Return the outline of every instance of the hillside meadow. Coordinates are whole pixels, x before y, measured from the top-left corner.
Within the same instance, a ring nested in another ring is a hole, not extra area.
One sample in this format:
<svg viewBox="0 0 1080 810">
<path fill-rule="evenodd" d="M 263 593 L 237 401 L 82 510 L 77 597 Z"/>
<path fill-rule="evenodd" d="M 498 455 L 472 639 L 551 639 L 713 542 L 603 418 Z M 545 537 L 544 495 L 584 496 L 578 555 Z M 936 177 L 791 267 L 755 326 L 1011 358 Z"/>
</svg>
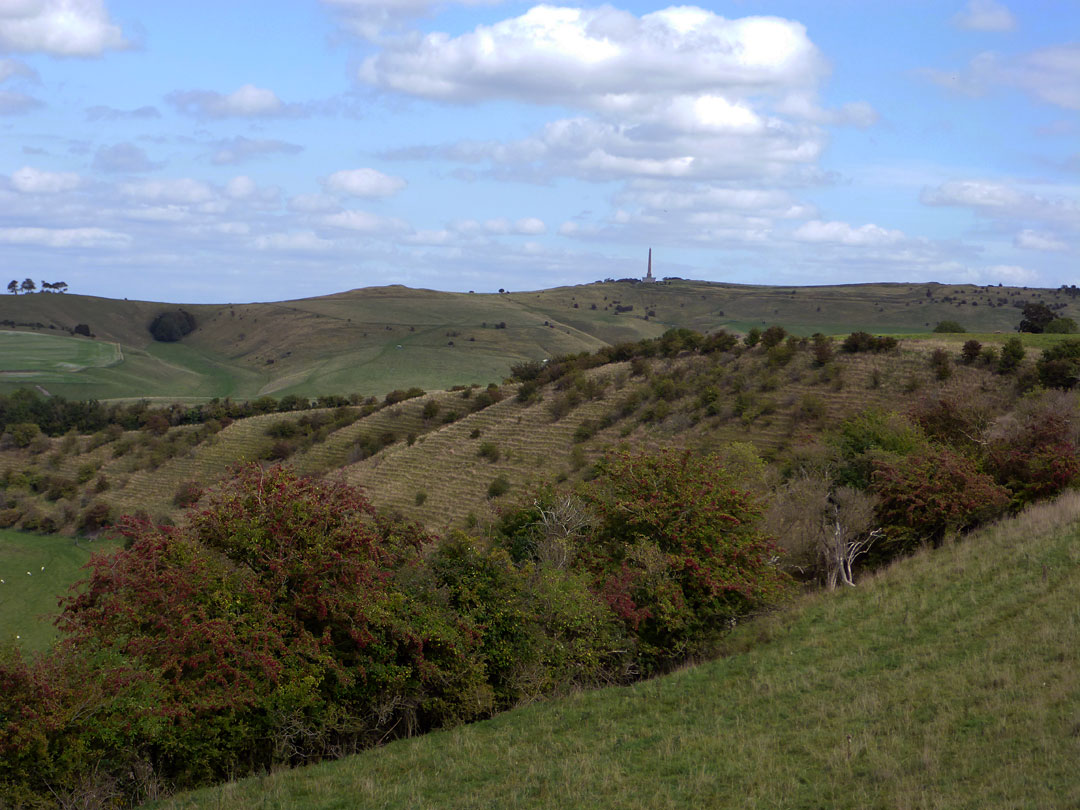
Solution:
<svg viewBox="0 0 1080 810">
<path fill-rule="evenodd" d="M 629 687 L 605 689 L 526 706 L 481 723 L 400 741 L 339 761 L 240 781 L 147 805 L 160 810 L 390 808 L 683 808 L 687 807 L 798 808 L 1067 808 L 1080 803 L 1074 764 L 1080 750 L 1080 621 L 1074 597 L 1080 587 L 1080 496 L 1072 493 L 942 548 L 924 550 L 841 592 L 808 594 L 781 612 L 748 620 L 726 637 L 715 660 Z"/>
</svg>

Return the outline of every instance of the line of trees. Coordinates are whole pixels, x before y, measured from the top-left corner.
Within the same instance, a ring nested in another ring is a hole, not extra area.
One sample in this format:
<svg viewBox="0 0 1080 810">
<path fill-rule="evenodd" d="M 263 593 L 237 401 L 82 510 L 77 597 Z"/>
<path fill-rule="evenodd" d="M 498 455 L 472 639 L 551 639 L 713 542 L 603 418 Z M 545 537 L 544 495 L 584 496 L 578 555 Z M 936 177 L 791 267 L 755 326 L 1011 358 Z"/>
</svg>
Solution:
<svg viewBox="0 0 1080 810">
<path fill-rule="evenodd" d="M 33 293 L 38 289 L 36 284 L 31 278 L 26 278 L 20 284 L 16 279 L 11 280 L 7 286 L 8 292 L 16 295 L 20 292 L 27 293 Z M 44 292 L 52 292 L 63 293 L 67 291 L 68 287 L 67 283 L 63 281 L 53 282 L 49 282 L 41 280 L 41 290 Z"/>
</svg>

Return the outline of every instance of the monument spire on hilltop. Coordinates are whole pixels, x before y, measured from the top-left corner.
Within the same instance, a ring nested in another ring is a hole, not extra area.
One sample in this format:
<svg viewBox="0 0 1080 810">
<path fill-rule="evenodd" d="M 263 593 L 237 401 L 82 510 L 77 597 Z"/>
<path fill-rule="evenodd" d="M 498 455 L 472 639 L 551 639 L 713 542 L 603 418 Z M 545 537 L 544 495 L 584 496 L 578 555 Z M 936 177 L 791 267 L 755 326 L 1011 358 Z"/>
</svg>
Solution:
<svg viewBox="0 0 1080 810">
<path fill-rule="evenodd" d="M 648 265 L 647 274 L 645 278 L 644 276 L 643 282 L 648 283 L 655 283 L 655 279 L 652 273 L 652 251 L 650 247 L 648 255 Z"/>
</svg>

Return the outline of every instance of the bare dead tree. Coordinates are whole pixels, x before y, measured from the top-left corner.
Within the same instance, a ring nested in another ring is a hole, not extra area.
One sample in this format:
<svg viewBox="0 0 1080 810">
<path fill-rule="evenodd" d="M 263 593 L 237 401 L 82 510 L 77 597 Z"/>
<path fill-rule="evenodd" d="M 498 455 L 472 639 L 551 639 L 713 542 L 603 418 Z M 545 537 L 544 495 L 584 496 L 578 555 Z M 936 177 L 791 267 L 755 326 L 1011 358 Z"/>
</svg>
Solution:
<svg viewBox="0 0 1080 810">
<path fill-rule="evenodd" d="M 829 518 L 819 539 L 819 555 L 827 588 L 833 590 L 841 583 L 854 587 L 853 566 L 856 560 L 867 552 L 883 534 L 882 529 L 872 528 L 875 517 L 875 502 L 873 496 L 849 487 L 841 487 L 830 496 Z"/>
<path fill-rule="evenodd" d="M 536 552 L 538 561 L 558 569 L 565 569 L 572 560 L 575 548 L 575 540 L 581 536 L 591 523 L 591 517 L 585 505 L 576 496 L 566 495 L 558 499 L 549 506 L 545 506 L 538 501 L 534 501 L 534 505 L 538 511 L 539 519 L 533 524 L 540 528 L 542 536 L 538 543 Z"/>
<path fill-rule="evenodd" d="M 776 494 L 766 514 L 765 523 L 768 531 L 778 537 L 780 544 L 787 552 L 786 565 L 804 575 L 817 577 L 831 590 L 842 584 L 854 586 L 854 565 L 884 533 L 875 528 L 875 497 L 849 487 L 834 488 L 829 474 L 818 472 L 803 472 L 792 479 Z"/>
</svg>

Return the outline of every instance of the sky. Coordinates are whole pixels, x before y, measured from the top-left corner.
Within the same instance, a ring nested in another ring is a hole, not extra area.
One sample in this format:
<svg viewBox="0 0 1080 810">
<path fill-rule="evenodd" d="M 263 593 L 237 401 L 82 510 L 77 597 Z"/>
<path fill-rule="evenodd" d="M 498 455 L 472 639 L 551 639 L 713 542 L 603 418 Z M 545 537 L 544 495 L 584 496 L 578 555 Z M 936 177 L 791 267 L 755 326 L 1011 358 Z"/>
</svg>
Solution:
<svg viewBox="0 0 1080 810">
<path fill-rule="evenodd" d="M 887 281 L 1057 286 L 1078 283 L 1080 247 L 1080 2 L 741 0 L 684 5 L 622 0 L 613 4 L 445 0 L 0 0 L 0 277 L 67 283 L 70 293 L 193 303 L 287 300 L 388 283 L 451 291 L 527 290 L 643 275 L 651 247 L 655 275 L 752 284 L 799 285 Z"/>
</svg>

